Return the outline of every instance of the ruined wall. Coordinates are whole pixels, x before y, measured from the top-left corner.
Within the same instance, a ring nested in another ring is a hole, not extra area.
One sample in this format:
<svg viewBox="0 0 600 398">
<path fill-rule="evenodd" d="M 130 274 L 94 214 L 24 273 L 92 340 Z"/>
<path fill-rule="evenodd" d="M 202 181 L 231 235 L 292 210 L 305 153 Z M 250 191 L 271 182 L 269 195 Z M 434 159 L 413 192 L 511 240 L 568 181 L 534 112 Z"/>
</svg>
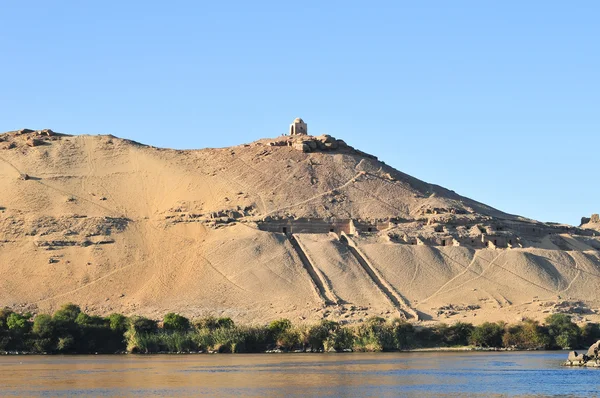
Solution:
<svg viewBox="0 0 600 398">
<path fill-rule="evenodd" d="M 338 234 L 342 232 L 353 235 L 359 233 L 377 232 L 389 228 L 389 222 L 374 222 L 372 223 L 347 219 L 340 220 L 338 219 L 329 220 L 323 219 L 303 219 L 287 220 L 284 219 L 280 220 L 267 220 L 257 222 L 258 228 L 262 231 L 288 233 L 325 233 L 334 232 Z"/>
</svg>

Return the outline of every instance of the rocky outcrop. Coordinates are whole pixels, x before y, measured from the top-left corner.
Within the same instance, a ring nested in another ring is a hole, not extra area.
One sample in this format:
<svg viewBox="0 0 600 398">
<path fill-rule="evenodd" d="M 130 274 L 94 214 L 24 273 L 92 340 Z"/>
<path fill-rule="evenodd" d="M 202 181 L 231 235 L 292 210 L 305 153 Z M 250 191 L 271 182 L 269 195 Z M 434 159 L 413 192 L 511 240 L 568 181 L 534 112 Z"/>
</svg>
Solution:
<svg viewBox="0 0 600 398">
<path fill-rule="evenodd" d="M 563 366 L 575 366 L 582 367 L 580 366 L 591 367 L 600 367 L 600 363 L 598 355 L 599 354 L 600 340 L 590 346 L 586 354 L 580 354 L 575 351 L 570 351 L 568 355 L 567 361 L 563 363 Z"/>
<path fill-rule="evenodd" d="M 33 137 L 32 136 L 28 136 L 25 140 L 25 142 L 28 146 L 32 147 L 39 146 L 44 144 L 44 141 Z"/>
<path fill-rule="evenodd" d="M 587 355 L 588 358 L 598 359 L 598 354 L 600 347 L 600 341 L 598 341 L 591 346 L 590 346 L 586 355 Z"/>
<path fill-rule="evenodd" d="M 0 149 L 5 150 L 13 149 L 16 148 L 16 144 L 13 142 L 2 142 L 1 146 L 0 144 Z"/>
<path fill-rule="evenodd" d="M 112 235 L 125 231 L 131 220 L 120 217 L 89 217 L 82 215 L 74 215 L 58 217 L 45 216 L 29 220 L 22 218 L 19 214 L 6 216 L 0 220 L 0 231 L 5 236 L 15 240 L 21 237 L 30 237 L 35 245 L 42 248 L 53 249 L 71 246 L 88 246 L 94 244 L 107 244 L 115 242 Z"/>
<path fill-rule="evenodd" d="M 344 148 L 348 146 L 343 140 L 339 140 L 329 135 L 322 135 L 317 137 L 303 136 L 302 138 L 292 142 L 291 145 L 294 149 L 307 153 L 307 152 L 336 150 L 340 148 Z"/>
<path fill-rule="evenodd" d="M 570 367 L 571 366 L 581 366 L 585 364 L 588 360 L 589 358 L 584 354 L 579 354 L 575 351 L 570 351 L 572 352 L 569 352 L 567 361 Z"/>
<path fill-rule="evenodd" d="M 0 137 L 0 149 L 3 150 L 13 149 L 24 145 L 30 147 L 36 147 L 44 145 L 48 145 L 53 141 L 59 140 L 66 135 L 57 133 L 50 129 L 35 130 L 29 129 L 21 129 L 15 131 L 7 132 Z"/>
<path fill-rule="evenodd" d="M 318 136 L 302 135 L 286 136 L 280 137 L 276 139 L 267 141 L 269 146 L 276 147 L 288 146 L 294 149 L 305 153 L 316 152 L 320 152 L 342 150 L 347 150 L 352 151 L 362 156 L 373 159 L 377 159 L 376 157 L 353 148 L 347 144 L 344 140 L 338 139 L 330 135 L 325 134 Z"/>
</svg>

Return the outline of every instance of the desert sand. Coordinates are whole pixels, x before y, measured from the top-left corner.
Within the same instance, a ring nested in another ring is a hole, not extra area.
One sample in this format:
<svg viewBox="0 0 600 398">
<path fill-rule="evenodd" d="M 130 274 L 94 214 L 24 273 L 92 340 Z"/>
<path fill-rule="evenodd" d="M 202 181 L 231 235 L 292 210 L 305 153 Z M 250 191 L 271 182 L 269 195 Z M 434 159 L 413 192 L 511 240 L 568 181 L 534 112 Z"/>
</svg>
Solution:
<svg viewBox="0 0 600 398">
<path fill-rule="evenodd" d="M 517 321 L 525 317 L 541 319 L 554 312 L 571 313 L 576 321 L 599 321 L 600 244 L 598 223 L 589 222 L 579 227 L 544 223 L 509 214 L 400 172 L 336 139 L 321 138 L 335 145 L 301 144 L 307 137 L 279 137 L 228 148 L 191 150 L 161 149 L 110 136 L 74 136 L 46 131 L 21 130 L 0 134 L 0 305 L 38 313 L 53 311 L 66 302 L 74 302 L 89 312 L 102 315 L 117 312 L 158 317 L 171 310 L 193 318 L 207 315 L 230 316 L 237 322 L 260 323 L 283 317 L 299 322 L 324 319 L 355 323 L 369 316 L 402 317 L 414 322 L 481 322 L 489 320 Z M 357 223 L 351 233 L 334 228 L 304 232 L 295 223 L 304 220 L 305 225 Z"/>
</svg>

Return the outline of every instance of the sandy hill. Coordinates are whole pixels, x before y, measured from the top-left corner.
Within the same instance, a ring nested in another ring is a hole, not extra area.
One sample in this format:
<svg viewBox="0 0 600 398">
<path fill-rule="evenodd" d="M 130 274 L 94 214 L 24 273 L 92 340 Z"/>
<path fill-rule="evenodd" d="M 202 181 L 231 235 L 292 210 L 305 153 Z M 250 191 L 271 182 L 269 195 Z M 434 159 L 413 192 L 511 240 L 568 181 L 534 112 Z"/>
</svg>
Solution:
<svg viewBox="0 0 600 398">
<path fill-rule="evenodd" d="M 0 305 L 42 312 L 51 311 L 66 302 L 75 302 L 93 313 L 137 313 L 157 317 L 171 310 L 193 317 L 210 314 L 229 316 L 241 322 L 261 322 L 280 317 L 310 321 L 323 318 L 353 322 L 371 315 L 399 316 L 416 321 L 452 321 L 515 320 L 525 317 L 542 318 L 553 312 L 575 313 L 578 320 L 600 320 L 596 312 L 600 305 L 595 287 L 600 281 L 600 242 L 594 229 L 543 223 L 505 213 L 400 172 L 330 136 L 285 136 L 230 148 L 191 150 L 161 149 L 110 136 L 70 136 L 47 131 L 22 130 L 0 134 Z"/>
</svg>

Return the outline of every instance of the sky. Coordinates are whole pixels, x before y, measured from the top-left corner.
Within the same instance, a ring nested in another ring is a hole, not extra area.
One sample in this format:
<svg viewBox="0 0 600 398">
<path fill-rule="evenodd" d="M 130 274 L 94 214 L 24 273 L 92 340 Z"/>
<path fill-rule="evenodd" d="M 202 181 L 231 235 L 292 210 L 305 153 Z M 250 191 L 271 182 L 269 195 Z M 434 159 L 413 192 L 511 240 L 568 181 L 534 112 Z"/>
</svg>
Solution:
<svg viewBox="0 0 600 398">
<path fill-rule="evenodd" d="M 0 131 L 49 128 L 67 134 L 111 134 L 156 146 L 176 148 L 226 147 L 284 134 L 295 117 L 303 117 L 311 134 L 330 134 L 408 174 L 503 210 L 535 219 L 578 225 L 581 217 L 600 212 L 599 156 L 600 146 L 600 2 L 596 1 L 361 1 L 108 1 L 44 1 L 0 2 Z"/>
</svg>

